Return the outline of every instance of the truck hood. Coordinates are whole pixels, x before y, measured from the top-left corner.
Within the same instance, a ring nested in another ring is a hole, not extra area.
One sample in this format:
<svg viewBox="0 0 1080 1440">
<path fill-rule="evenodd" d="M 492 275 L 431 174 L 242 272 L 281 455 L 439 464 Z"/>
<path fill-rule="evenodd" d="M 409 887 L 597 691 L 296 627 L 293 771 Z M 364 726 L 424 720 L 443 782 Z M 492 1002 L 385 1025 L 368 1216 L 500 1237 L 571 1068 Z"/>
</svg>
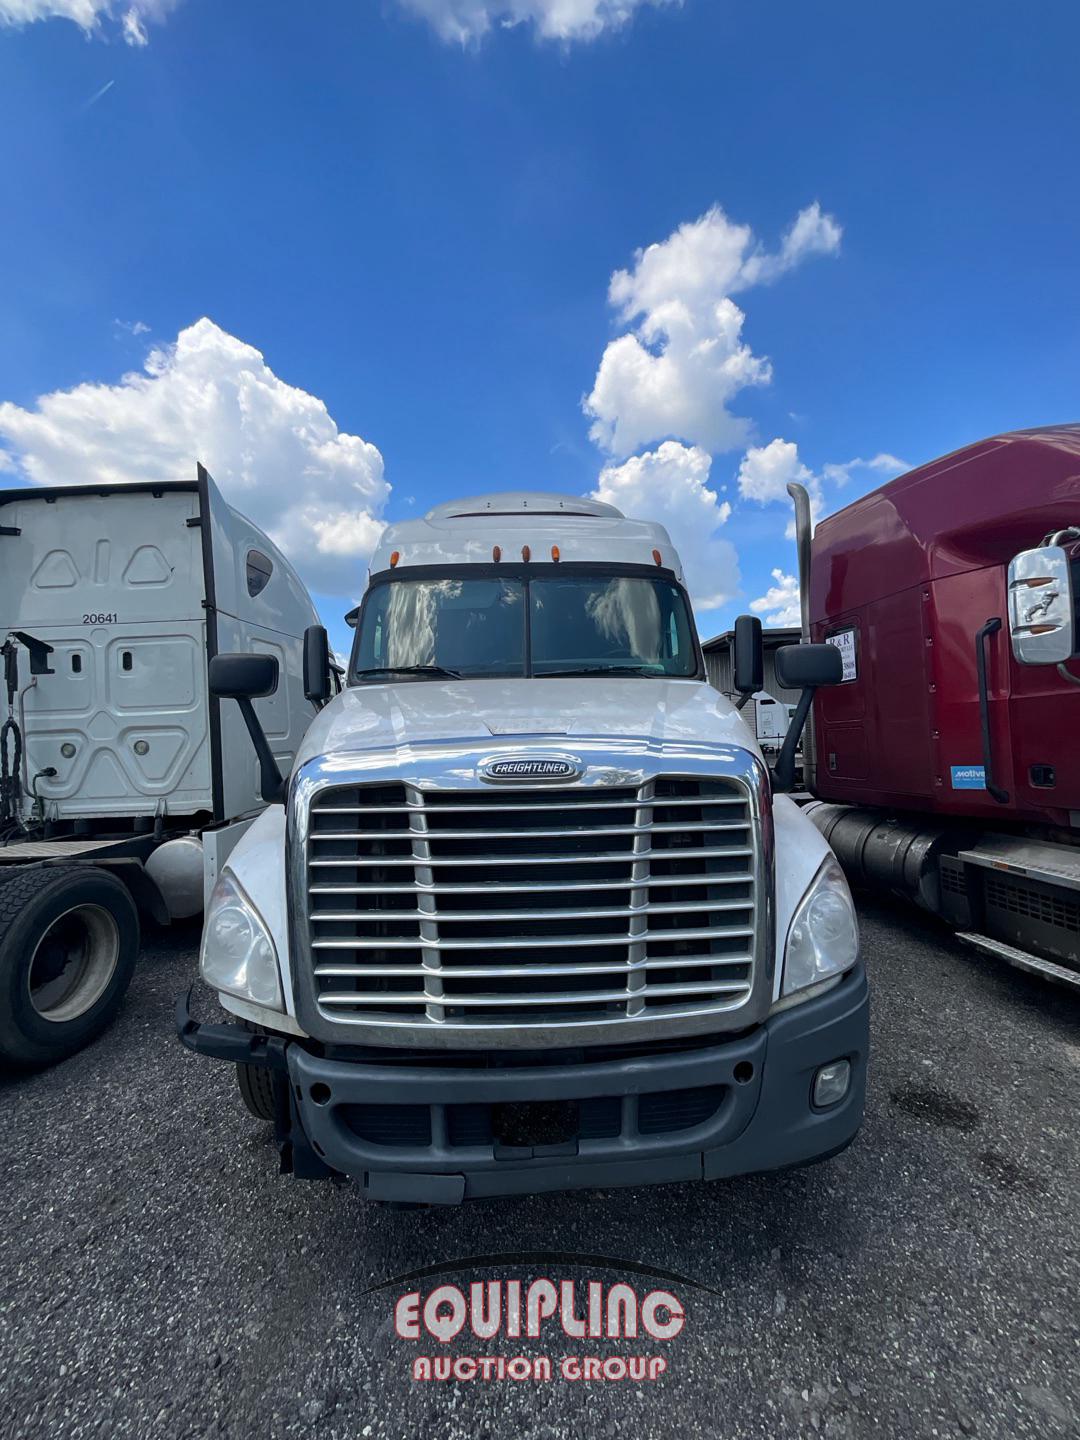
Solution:
<svg viewBox="0 0 1080 1440">
<path fill-rule="evenodd" d="M 735 745 L 760 755 L 756 739 L 733 706 L 711 686 L 701 681 L 587 678 L 424 681 L 351 687 L 333 700 L 311 723 L 297 757 L 297 766 L 321 755 L 376 749 L 399 750 L 442 741 L 509 742 L 525 737 L 634 737 L 661 743 L 692 742 Z"/>
</svg>

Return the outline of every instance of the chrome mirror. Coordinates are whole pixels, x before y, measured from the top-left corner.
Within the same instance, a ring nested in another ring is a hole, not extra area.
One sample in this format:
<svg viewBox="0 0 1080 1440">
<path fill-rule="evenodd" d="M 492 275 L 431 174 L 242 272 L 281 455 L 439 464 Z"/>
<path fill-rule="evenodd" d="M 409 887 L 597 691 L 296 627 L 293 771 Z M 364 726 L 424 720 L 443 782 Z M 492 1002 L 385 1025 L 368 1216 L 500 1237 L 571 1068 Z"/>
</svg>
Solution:
<svg viewBox="0 0 1080 1440">
<path fill-rule="evenodd" d="M 1072 656 L 1075 644 L 1075 616 L 1069 560 L 1063 547 L 1050 545 L 1022 552 L 1014 558 L 1009 569 L 1008 588 L 1009 632 L 1014 656 L 1022 665 L 1062 664 Z"/>
</svg>

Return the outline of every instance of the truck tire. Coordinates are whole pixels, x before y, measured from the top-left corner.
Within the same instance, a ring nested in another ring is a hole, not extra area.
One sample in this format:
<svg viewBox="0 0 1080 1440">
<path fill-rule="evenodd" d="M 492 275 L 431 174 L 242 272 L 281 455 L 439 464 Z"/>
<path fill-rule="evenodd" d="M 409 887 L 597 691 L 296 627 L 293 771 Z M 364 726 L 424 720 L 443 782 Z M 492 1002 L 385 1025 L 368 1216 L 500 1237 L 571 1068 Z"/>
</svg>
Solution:
<svg viewBox="0 0 1080 1440">
<path fill-rule="evenodd" d="M 256 1118 L 267 1123 L 273 1123 L 275 1116 L 274 1088 L 272 1072 L 264 1068 L 238 1063 L 236 1067 L 238 1088 L 247 1110 Z M 257 1033 L 267 1033 L 260 1027 L 242 1019 L 239 1024 L 247 1030 Z"/>
<path fill-rule="evenodd" d="M 0 1060 L 28 1068 L 51 1065 L 84 1047 L 107 1027 L 118 1011 L 131 980 L 140 944 L 138 911 L 125 885 L 107 870 L 91 865 L 33 866 L 15 871 L 0 888 Z"/>
</svg>

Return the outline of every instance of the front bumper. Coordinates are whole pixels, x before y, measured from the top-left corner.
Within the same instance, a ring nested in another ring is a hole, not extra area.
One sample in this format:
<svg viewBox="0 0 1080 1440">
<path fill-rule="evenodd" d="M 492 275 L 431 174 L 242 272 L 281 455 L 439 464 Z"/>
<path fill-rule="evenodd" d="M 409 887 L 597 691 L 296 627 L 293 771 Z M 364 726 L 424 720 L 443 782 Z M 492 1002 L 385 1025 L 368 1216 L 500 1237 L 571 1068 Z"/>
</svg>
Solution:
<svg viewBox="0 0 1080 1440">
<path fill-rule="evenodd" d="M 466 1199 L 559 1190 L 720 1178 L 805 1164 L 842 1151 L 858 1131 L 864 1106 L 869 1007 L 866 975 L 860 964 L 829 992 L 775 1015 L 747 1034 L 668 1051 L 562 1063 L 456 1065 L 328 1058 L 287 1037 L 257 1036 L 230 1025 L 200 1025 L 191 1018 L 186 996 L 178 1004 L 177 1024 L 182 1043 L 200 1053 L 276 1071 L 277 1137 L 284 1168 L 305 1176 L 344 1174 L 354 1177 L 373 1200 L 453 1204 Z M 810 1098 L 816 1069 L 843 1057 L 851 1061 L 851 1086 L 839 1104 L 818 1111 Z M 558 1135 L 544 1124 L 553 1114 Z"/>
</svg>

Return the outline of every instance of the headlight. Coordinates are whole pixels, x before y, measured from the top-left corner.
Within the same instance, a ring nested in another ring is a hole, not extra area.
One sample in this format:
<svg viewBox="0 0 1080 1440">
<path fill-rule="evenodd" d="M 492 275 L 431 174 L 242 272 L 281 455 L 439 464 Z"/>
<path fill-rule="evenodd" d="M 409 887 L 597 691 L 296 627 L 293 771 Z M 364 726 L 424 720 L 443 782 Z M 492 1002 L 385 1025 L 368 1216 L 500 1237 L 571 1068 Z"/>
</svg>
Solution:
<svg viewBox="0 0 1080 1440">
<path fill-rule="evenodd" d="M 835 858 L 830 856 L 822 865 L 796 911 L 790 927 L 786 944 L 782 992 L 785 996 L 840 974 L 853 966 L 858 958 L 858 928 L 853 904 L 847 882 Z"/>
<path fill-rule="evenodd" d="M 213 988 L 271 1009 L 283 1010 L 283 1003 L 276 951 L 265 924 L 233 875 L 223 870 L 214 888 L 206 913 L 200 956 L 200 970 L 205 982 Z"/>
</svg>

